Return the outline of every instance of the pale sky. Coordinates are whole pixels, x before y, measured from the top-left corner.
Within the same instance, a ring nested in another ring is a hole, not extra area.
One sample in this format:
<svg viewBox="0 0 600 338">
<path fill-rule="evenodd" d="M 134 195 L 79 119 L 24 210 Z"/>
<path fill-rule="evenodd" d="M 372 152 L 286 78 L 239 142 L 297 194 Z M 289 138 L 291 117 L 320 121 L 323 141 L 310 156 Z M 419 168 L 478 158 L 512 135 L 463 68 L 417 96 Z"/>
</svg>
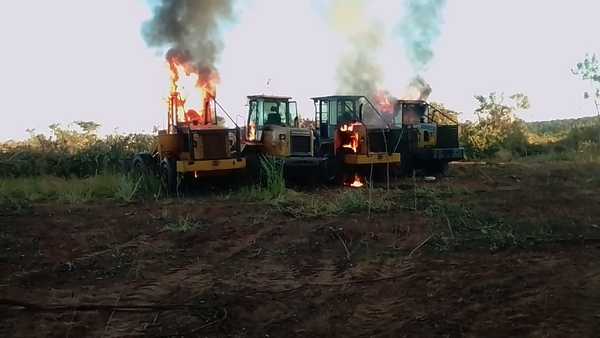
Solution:
<svg viewBox="0 0 600 338">
<path fill-rule="evenodd" d="M 103 125 L 102 132 L 151 132 L 153 125 L 164 126 L 166 118 L 165 98 L 168 94 L 168 74 L 161 52 L 147 47 L 140 34 L 141 24 L 152 15 L 147 2 L 142 0 L 65 0 L 43 1 L 22 0 L 0 2 L 0 40 L 4 44 L 0 56 L 1 140 L 26 138 L 28 127 L 44 133 L 52 123 L 67 124 L 75 120 L 95 121 Z M 595 34 L 600 30 L 600 0 L 448 0 L 440 37 L 434 47 L 435 55 L 424 77 L 434 87 L 431 99 L 463 113 L 462 119 L 471 118 L 474 105 L 473 95 L 494 91 L 509 94 L 519 91 L 529 95 L 532 107 L 520 117 L 529 121 L 594 115 L 593 106 L 582 96 L 588 85 L 571 74 L 570 69 L 588 53 L 600 53 L 600 42 Z M 329 0 L 238 0 L 236 22 L 227 27 L 224 37 L 225 46 L 218 65 L 222 80 L 217 92 L 220 102 L 243 124 L 246 114 L 245 95 L 261 93 L 293 96 L 299 102 L 301 114 L 313 117 L 312 96 L 334 94 L 337 87 L 335 78 L 337 62 L 347 48 L 347 40 L 332 30 L 326 9 Z M 377 60 L 385 70 L 385 87 L 399 95 L 412 75 L 400 41 L 391 33 L 403 16 L 403 1 L 371 0 L 364 21 L 385 27 L 384 45 L 378 53 Z"/>
</svg>

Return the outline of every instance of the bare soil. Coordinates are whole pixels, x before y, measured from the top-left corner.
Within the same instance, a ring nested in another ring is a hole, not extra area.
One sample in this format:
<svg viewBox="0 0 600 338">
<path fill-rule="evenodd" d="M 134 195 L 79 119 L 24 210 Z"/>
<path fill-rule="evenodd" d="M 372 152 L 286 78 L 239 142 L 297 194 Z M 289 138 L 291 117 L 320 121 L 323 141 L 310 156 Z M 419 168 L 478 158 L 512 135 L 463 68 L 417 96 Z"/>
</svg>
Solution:
<svg viewBox="0 0 600 338">
<path fill-rule="evenodd" d="M 369 215 L 365 213 L 309 218 L 293 217 L 265 203 L 251 203 L 206 196 L 189 199 L 120 204 L 108 201 L 80 205 L 38 204 L 25 213 L 0 215 L 0 337 L 114 337 L 131 336 L 288 337 L 292 336 L 473 337 L 600 337 L 600 240 L 600 191 L 596 166 L 553 166 L 530 164 L 493 165 L 463 164 L 452 167 L 451 176 L 432 183 L 417 183 L 442 191 L 469 191 L 451 196 L 452 203 L 474 203 L 491 214 L 529 224 L 551 224 L 550 229 L 568 229 L 563 241 L 557 235 L 542 244 L 491 251 L 484 248 L 461 248 L 439 252 L 429 242 L 436 221 L 424 212 L 405 209 Z M 168 231 L 166 226 L 182 219 L 193 220 L 195 229 L 184 232 Z M 412 189 L 412 179 L 394 182 L 392 189 Z M 339 190 L 313 192 L 330 195 L 334 200 Z"/>
</svg>

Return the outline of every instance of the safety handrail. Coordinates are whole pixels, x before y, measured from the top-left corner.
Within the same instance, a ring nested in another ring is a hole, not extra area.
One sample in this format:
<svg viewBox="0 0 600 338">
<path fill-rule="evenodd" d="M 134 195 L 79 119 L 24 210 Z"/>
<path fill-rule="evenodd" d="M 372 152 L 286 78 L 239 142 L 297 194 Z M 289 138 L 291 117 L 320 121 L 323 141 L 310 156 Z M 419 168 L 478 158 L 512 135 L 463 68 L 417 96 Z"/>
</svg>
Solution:
<svg viewBox="0 0 600 338">
<path fill-rule="evenodd" d="M 448 120 L 457 125 L 459 124 L 458 119 L 459 118 L 455 118 L 449 114 L 435 107 L 430 104 L 427 105 L 436 112 L 440 113 L 443 116 Z M 430 118 L 433 116 L 427 116 Z"/>
<path fill-rule="evenodd" d="M 234 120 L 223 107 L 216 99 L 217 98 L 213 98 L 213 99 L 215 103 L 223 112 L 230 120 L 235 126 L 235 127 L 239 129 L 240 127 L 238 125 Z"/>
</svg>

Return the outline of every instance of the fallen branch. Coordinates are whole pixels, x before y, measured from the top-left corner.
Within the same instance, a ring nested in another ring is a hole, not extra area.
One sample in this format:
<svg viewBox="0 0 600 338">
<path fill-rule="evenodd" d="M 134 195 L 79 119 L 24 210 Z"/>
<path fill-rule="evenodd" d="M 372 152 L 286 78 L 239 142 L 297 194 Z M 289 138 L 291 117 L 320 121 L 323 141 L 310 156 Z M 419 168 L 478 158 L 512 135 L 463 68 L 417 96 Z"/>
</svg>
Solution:
<svg viewBox="0 0 600 338">
<path fill-rule="evenodd" d="M 412 257 L 413 254 L 427 243 L 434 235 L 432 234 L 424 240 L 418 245 L 413 249 L 411 251 L 408 256 L 408 257 Z"/>
<path fill-rule="evenodd" d="M 0 306 L 5 306 L 14 310 L 18 310 L 34 312 L 55 312 L 76 311 L 80 312 L 93 311 L 110 311 L 133 312 L 144 312 L 160 310 L 176 310 L 181 309 L 185 310 L 202 308 L 202 306 L 182 304 L 145 304 L 141 305 L 133 304 L 118 305 L 100 304 L 75 304 L 71 305 L 63 304 L 37 304 L 11 299 L 0 299 Z"/>
<path fill-rule="evenodd" d="M 350 261 L 351 259 L 351 255 L 345 241 L 344 240 L 338 233 L 333 227 L 329 227 L 329 230 L 334 233 L 334 234 L 338 239 L 342 245 L 345 251 L 347 260 Z"/>
</svg>

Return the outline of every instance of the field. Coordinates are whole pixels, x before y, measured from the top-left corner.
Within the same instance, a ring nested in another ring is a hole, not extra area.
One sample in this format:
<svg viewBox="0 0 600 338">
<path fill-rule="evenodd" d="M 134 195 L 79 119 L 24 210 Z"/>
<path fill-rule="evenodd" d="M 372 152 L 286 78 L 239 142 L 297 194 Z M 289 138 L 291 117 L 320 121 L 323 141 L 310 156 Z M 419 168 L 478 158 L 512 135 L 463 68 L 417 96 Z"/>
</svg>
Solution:
<svg viewBox="0 0 600 338">
<path fill-rule="evenodd" d="M 238 337 L 273 336 L 447 336 L 600 336 L 600 317 L 600 165 L 595 162 L 522 160 L 503 164 L 468 163 L 452 164 L 450 176 L 426 183 L 422 177 L 402 179 L 371 190 L 326 187 L 311 191 L 287 191 L 275 198 L 260 198 L 247 190 L 210 192 L 182 199 L 125 200 L 112 198 L 63 201 L 34 201 L 21 208 L 4 209 L 0 216 L 0 336 L 30 337 L 35 336 L 231 336 Z"/>
</svg>

